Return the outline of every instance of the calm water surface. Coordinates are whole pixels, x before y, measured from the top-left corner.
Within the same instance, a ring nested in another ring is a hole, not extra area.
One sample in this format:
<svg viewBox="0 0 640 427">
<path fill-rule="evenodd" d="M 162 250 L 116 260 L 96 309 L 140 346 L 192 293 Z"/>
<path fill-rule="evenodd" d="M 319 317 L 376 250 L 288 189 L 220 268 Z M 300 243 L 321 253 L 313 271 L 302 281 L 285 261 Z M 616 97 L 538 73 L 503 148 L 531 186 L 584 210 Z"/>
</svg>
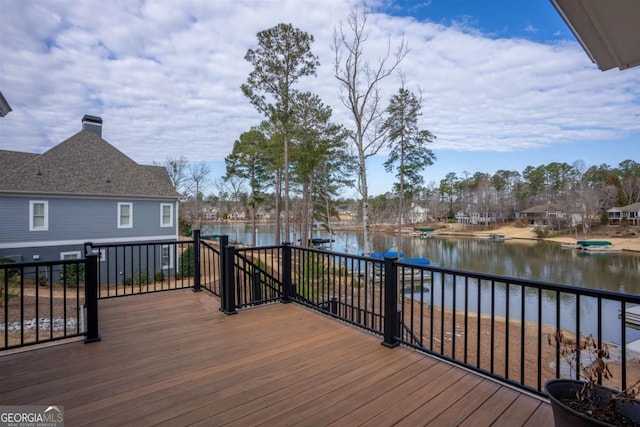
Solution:
<svg viewBox="0 0 640 427">
<path fill-rule="evenodd" d="M 515 239 L 503 242 L 494 242 L 468 237 L 436 237 L 425 239 L 404 235 L 402 251 L 406 257 L 423 257 L 429 259 L 432 265 L 499 275 L 633 294 L 640 294 L 640 253 L 623 252 L 584 254 L 579 251 L 563 248 L 557 243 L 541 242 Z M 214 224 L 203 227 L 202 234 L 228 234 L 229 240 L 247 244 L 251 242 L 251 224 Z M 332 237 L 335 241 L 332 247 L 332 251 L 354 254 L 362 254 L 362 237 L 356 232 L 339 232 Z M 397 250 L 396 236 L 378 234 L 373 241 L 373 251 Z M 270 245 L 274 243 L 274 225 L 261 223 L 258 227 L 258 246 Z M 317 232 L 313 237 L 328 237 L 327 233 Z"/>
<path fill-rule="evenodd" d="M 404 235 L 401 251 L 407 257 L 423 257 L 429 259 L 432 265 L 449 268 L 611 291 L 632 294 L 640 294 L 640 253 L 620 252 L 593 254 L 584 254 L 577 250 L 562 248 L 559 244 L 515 239 L 503 242 L 495 242 L 468 237 L 434 237 L 425 239 Z M 231 241 L 249 244 L 251 240 L 251 224 L 215 224 L 203 227 L 202 234 L 228 234 Z M 338 232 L 334 237 L 333 251 L 361 255 L 363 246 L 362 237 L 356 232 Z M 502 285 L 496 284 L 496 301 L 503 301 L 509 296 L 509 316 L 519 317 L 521 308 L 521 288 L 513 286 L 507 289 Z M 476 306 L 479 298 L 482 312 L 487 312 L 492 305 L 490 283 L 483 283 L 479 292 L 472 286 L 470 290 L 470 306 Z M 377 234 L 373 241 L 373 251 L 397 251 L 397 241 L 395 235 Z M 525 319 L 537 321 L 538 292 L 526 291 Z M 575 318 L 577 310 L 575 299 L 562 299 L 561 326 L 571 329 L 562 319 L 568 322 Z M 273 245 L 275 226 L 261 223 L 258 227 L 258 245 Z M 550 323 L 555 322 L 555 294 L 543 294 L 543 318 Z M 597 310 L 595 299 L 583 298 L 580 302 L 580 310 L 586 320 Z M 618 306 L 604 304 L 605 324 L 618 324 Z M 606 339 L 616 342 L 620 341 L 620 331 L 614 329 L 608 332 Z M 627 328 L 628 341 L 640 339 L 640 331 Z M 582 331 L 595 331 L 597 326 L 583 319 Z M 445 306 L 452 306 L 452 292 L 445 291 Z M 506 309 L 503 304 L 496 304 L 497 315 L 506 315 Z M 463 287 L 457 286 L 457 301 L 462 301 Z M 418 292 L 413 294 L 417 299 L 430 297 Z M 327 233 L 317 232 L 313 237 L 328 237 Z M 433 295 L 433 301 L 442 301 L 439 293 Z M 437 275 L 434 279 L 434 285 L 440 285 Z M 445 289 L 453 289 L 452 284 L 446 284 Z M 439 292 L 440 286 L 434 286 L 434 292 Z"/>
</svg>

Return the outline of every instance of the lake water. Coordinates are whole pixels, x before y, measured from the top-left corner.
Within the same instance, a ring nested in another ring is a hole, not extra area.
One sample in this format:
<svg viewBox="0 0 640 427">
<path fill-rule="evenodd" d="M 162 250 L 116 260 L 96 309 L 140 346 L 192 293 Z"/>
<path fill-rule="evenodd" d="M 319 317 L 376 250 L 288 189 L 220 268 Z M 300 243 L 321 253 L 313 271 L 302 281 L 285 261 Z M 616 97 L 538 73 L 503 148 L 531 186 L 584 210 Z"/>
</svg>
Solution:
<svg viewBox="0 0 640 427">
<path fill-rule="evenodd" d="M 640 291 L 640 253 L 621 252 L 585 254 L 575 249 L 566 249 L 555 243 L 515 239 L 502 242 L 495 242 L 469 237 L 437 237 L 425 238 L 403 235 L 401 252 L 408 258 L 421 257 L 429 259 L 432 265 L 448 268 L 604 290 L 637 295 Z M 214 224 L 203 227 L 202 234 L 228 234 L 230 241 L 251 244 L 251 224 L 233 224 Z M 331 251 L 362 255 L 363 241 L 361 233 L 349 231 L 339 231 L 333 237 L 334 241 Z M 519 317 L 521 291 L 512 286 L 509 290 L 498 287 L 497 292 L 502 301 L 508 294 L 510 299 L 510 316 Z M 374 236 L 372 250 L 382 252 L 397 250 L 397 239 L 393 234 L 378 234 Z M 257 229 L 258 233 L 257 244 L 261 246 L 273 245 L 275 226 L 271 224 L 260 224 Z M 569 319 L 575 317 L 575 300 L 562 301 L 562 317 Z M 605 325 L 610 317 L 612 324 L 617 324 L 618 307 L 607 307 L 605 302 Z M 584 298 L 581 302 L 581 312 L 592 313 L 596 311 L 595 300 Z M 552 296 L 543 310 L 545 319 L 556 319 Z M 492 303 L 486 300 L 490 294 L 490 289 L 482 289 L 481 300 L 483 307 L 489 307 Z M 629 341 L 640 338 L 640 330 L 629 329 L 627 333 Z M 537 293 L 526 294 L 527 304 L 537 305 Z M 607 339 L 619 343 L 620 333 L 613 329 Z M 537 310 L 531 310 L 526 315 L 527 320 L 536 321 Z M 584 331 L 595 330 L 595 325 L 588 323 L 582 326 Z M 313 237 L 329 238 L 325 232 L 315 232 Z M 434 294 L 435 302 L 440 300 L 440 294 Z M 440 286 L 433 286 L 436 292 Z M 414 293 L 416 299 L 421 295 Z"/>
<path fill-rule="evenodd" d="M 444 237 L 420 238 L 404 234 L 402 251 L 407 258 L 422 257 L 429 259 L 432 265 L 456 269 L 591 288 L 631 294 L 640 294 L 640 253 L 621 252 L 584 254 L 578 250 L 566 249 L 555 243 L 515 239 L 502 242 L 495 242 L 468 237 Z M 202 234 L 227 234 L 231 242 L 251 244 L 251 225 L 242 223 L 236 224 L 210 224 L 203 227 Z M 350 231 L 339 231 L 332 237 L 335 241 L 332 245 L 331 251 L 360 255 L 363 251 L 363 243 L 361 233 Z M 372 251 L 397 251 L 396 236 L 388 234 L 374 235 Z M 274 224 L 259 224 L 258 229 L 257 246 L 274 245 Z M 314 237 L 328 238 L 328 234 L 321 232 L 314 232 Z"/>
</svg>

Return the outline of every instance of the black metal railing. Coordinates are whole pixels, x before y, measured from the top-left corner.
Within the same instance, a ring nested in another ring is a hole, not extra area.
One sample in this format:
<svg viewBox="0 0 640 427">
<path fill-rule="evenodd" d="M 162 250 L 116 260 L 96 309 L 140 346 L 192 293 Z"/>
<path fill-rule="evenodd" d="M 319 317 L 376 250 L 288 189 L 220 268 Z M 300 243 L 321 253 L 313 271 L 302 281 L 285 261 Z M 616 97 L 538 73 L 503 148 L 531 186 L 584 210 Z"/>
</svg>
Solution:
<svg viewBox="0 0 640 427">
<path fill-rule="evenodd" d="M 194 287 L 195 271 L 194 265 L 195 252 L 193 239 L 183 241 L 166 241 L 131 243 L 95 244 L 89 243 L 85 244 L 85 253 L 94 253 L 99 255 L 98 280 L 100 284 L 98 298 L 106 298 Z"/>
<path fill-rule="evenodd" d="M 0 301 L 2 315 L 0 320 L 1 350 L 9 349 L 80 336 L 95 337 L 85 326 L 86 302 L 91 296 L 86 294 L 93 272 L 85 259 L 48 262 L 36 262 L 0 264 Z"/>
<path fill-rule="evenodd" d="M 614 379 L 601 379 L 606 386 L 623 390 L 640 376 L 639 355 L 627 344 L 635 340 L 640 347 L 640 332 L 632 328 L 627 310 L 640 303 L 639 296 L 415 264 L 389 257 L 381 259 L 285 245 L 254 248 L 237 248 L 228 244 L 228 236 L 216 236 L 218 248 L 209 240 L 202 240 L 196 230 L 193 240 L 102 245 L 86 244 L 86 259 L 39 263 L 1 264 L 3 349 L 85 334 L 86 341 L 98 341 L 97 299 L 191 287 L 195 291 L 206 289 L 220 297 L 220 309 L 227 314 L 236 314 L 238 309 L 277 301 L 298 303 L 380 335 L 385 346 L 392 347 L 402 344 L 445 359 L 534 393 L 542 394 L 545 380 L 561 377 L 579 377 L 556 339 L 560 335 L 576 341 L 591 335 L 599 348 L 607 346 L 612 357 L 608 366 Z M 42 318 L 51 325 L 58 317 L 65 321 L 60 332 L 37 323 L 29 327 L 29 320 Z"/>
<path fill-rule="evenodd" d="M 195 290 L 206 289 L 219 296 L 220 270 L 220 251 L 207 241 L 200 238 L 199 230 L 194 230 L 193 240 L 161 241 L 130 243 L 96 244 L 89 242 L 85 244 L 85 253 L 93 253 L 99 255 L 98 276 L 99 289 L 98 298 L 106 298 L 187 288 L 191 288 Z M 226 245 L 225 239 L 220 240 Z"/>
<path fill-rule="evenodd" d="M 385 271 L 383 261 L 361 256 L 334 253 L 322 250 L 292 247 L 292 278 L 295 290 L 294 298 L 301 303 L 376 333 L 382 334 L 384 330 L 383 324 L 385 297 L 383 283 Z"/>
<path fill-rule="evenodd" d="M 219 296 L 222 275 L 220 249 L 216 248 L 209 239 L 200 239 L 199 230 L 195 230 L 193 240 L 110 244 L 85 243 L 85 258 L 60 261 L 0 264 L 0 329 L 1 337 L 0 350 L 9 349 L 83 335 L 87 343 L 100 339 L 98 331 L 98 299 L 187 288 L 197 291 L 205 289 Z M 228 243 L 226 236 L 217 236 L 221 248 Z"/>
<path fill-rule="evenodd" d="M 627 310 L 640 302 L 640 296 L 628 295 L 569 286 L 415 264 L 391 258 L 379 259 L 283 245 L 280 249 L 276 247 L 235 250 L 230 246 L 227 257 L 234 272 L 224 286 L 232 299 L 222 303 L 225 312 L 234 313 L 239 308 L 278 299 L 294 301 L 381 335 L 385 346 L 392 347 L 403 344 L 469 368 L 530 392 L 542 394 L 545 380 L 561 377 L 578 377 L 580 373 L 575 370 L 575 360 L 570 360 L 557 341 L 558 332 L 574 340 L 592 336 L 599 347 L 607 346 L 611 354 L 609 366 L 614 379 L 602 379 L 611 388 L 624 389 L 640 374 L 639 355 L 628 349 L 630 325 L 627 321 Z M 267 299 L 262 289 L 274 290 Z M 272 262 L 267 269 L 262 266 L 266 258 Z M 584 351 L 582 357 L 590 356 Z"/>
<path fill-rule="evenodd" d="M 235 298 L 237 308 L 267 303 L 281 300 L 284 296 L 281 271 L 283 247 L 272 246 L 272 247 L 249 248 L 235 249 L 234 273 L 236 293 Z"/>
<path fill-rule="evenodd" d="M 626 319 L 628 308 L 640 303 L 640 296 L 609 292 L 428 266 L 415 266 L 401 262 L 393 262 L 399 279 L 386 284 L 388 293 L 394 292 L 400 296 L 398 309 L 401 325 L 395 338 L 398 342 L 435 355 L 532 392 L 542 394 L 545 381 L 549 379 L 563 377 L 579 377 L 580 371 L 575 369 L 576 357 L 583 357 L 582 364 L 588 364 L 591 350 L 584 350 L 583 355 L 566 353 L 557 339 L 559 332 L 569 340 L 582 342 L 586 336 L 593 336 L 598 348 L 608 347 L 611 355 L 608 365 L 614 378 L 603 380 L 608 387 L 624 390 L 639 376 L 638 361 L 639 355 L 628 349 L 628 332 L 633 329 Z"/>
</svg>

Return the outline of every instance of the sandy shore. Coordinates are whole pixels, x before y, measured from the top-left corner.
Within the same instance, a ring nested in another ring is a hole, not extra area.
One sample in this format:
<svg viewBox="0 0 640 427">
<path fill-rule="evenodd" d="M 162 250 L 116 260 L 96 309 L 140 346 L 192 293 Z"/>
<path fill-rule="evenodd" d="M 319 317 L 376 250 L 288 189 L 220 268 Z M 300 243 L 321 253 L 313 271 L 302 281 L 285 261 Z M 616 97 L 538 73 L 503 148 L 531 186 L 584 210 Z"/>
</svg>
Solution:
<svg viewBox="0 0 640 427">
<path fill-rule="evenodd" d="M 448 235 L 467 235 L 478 236 L 487 235 L 491 233 L 503 234 L 514 239 L 539 240 L 533 231 L 533 227 L 519 228 L 511 225 L 507 225 L 490 230 L 472 230 L 469 225 L 464 226 L 461 224 L 449 224 L 446 228 L 438 231 L 439 234 Z M 640 237 L 613 237 L 606 234 L 594 234 L 589 236 L 586 240 L 606 240 L 611 242 L 614 247 L 627 251 L 640 252 Z M 546 238 L 541 240 L 553 242 L 575 244 L 577 240 L 582 240 L 585 238 L 579 235 L 577 239 L 575 237 L 565 236 Z"/>
</svg>

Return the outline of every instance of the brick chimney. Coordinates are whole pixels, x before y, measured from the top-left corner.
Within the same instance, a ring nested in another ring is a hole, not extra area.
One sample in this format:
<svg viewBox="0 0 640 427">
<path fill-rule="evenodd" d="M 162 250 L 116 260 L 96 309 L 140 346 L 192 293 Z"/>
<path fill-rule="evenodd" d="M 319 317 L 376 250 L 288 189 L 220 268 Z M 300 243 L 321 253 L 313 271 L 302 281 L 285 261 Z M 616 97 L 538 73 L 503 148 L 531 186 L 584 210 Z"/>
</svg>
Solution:
<svg viewBox="0 0 640 427">
<path fill-rule="evenodd" d="M 88 115 L 85 115 L 82 120 L 82 130 L 89 131 L 94 133 L 101 137 L 102 137 L 102 120 L 100 117 Z"/>
</svg>

